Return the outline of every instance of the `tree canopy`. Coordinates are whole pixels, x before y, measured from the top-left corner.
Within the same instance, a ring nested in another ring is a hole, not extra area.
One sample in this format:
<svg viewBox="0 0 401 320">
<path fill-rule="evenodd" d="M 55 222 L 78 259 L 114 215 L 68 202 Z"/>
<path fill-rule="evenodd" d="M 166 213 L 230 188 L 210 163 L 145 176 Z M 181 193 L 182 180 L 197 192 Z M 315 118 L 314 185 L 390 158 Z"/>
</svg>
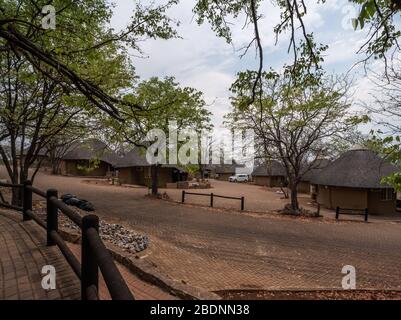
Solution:
<svg viewBox="0 0 401 320">
<path fill-rule="evenodd" d="M 299 213 L 299 207 L 297 197 L 297 188 L 304 175 L 312 169 L 317 160 L 328 157 L 329 147 L 336 138 L 343 138 L 349 134 L 357 123 L 363 120 L 350 112 L 350 102 L 347 96 L 349 85 L 345 79 L 330 77 L 321 72 L 312 76 L 306 72 L 298 74 L 299 78 L 294 81 L 293 74 L 285 73 L 281 75 L 273 71 L 262 74 L 262 82 L 259 99 L 249 106 L 249 97 L 252 93 L 253 82 L 243 74 L 232 87 L 233 96 L 232 100 L 233 110 L 227 117 L 227 124 L 232 128 L 251 129 L 255 131 L 256 148 L 258 152 L 258 158 L 262 159 L 266 166 L 270 160 L 278 160 L 285 168 L 288 181 L 288 186 L 291 191 L 291 209 L 293 213 Z"/>
<path fill-rule="evenodd" d="M 136 6 L 134 13 L 126 30 L 116 34 L 109 24 L 112 13 L 112 7 L 109 1 L 101 0 L 80 1 L 70 0 L 56 0 L 52 1 L 38 0 L 31 1 L 1 0 L 0 5 L 0 43 L 1 51 L 10 51 L 17 56 L 26 58 L 35 70 L 50 78 L 55 79 L 68 90 L 74 90 L 80 92 L 94 106 L 112 116 L 121 119 L 117 106 L 124 103 L 117 92 L 96 82 L 98 78 L 88 75 L 87 69 L 108 71 L 108 77 L 110 81 L 121 81 L 130 79 L 117 73 L 112 63 L 120 63 L 127 57 L 122 54 L 126 46 L 140 52 L 140 42 L 145 38 L 159 38 L 166 39 L 178 36 L 174 30 L 175 22 L 165 15 L 166 10 L 178 1 L 172 0 L 161 6 L 144 6 L 139 2 Z M 57 25 L 55 29 L 43 29 L 41 24 L 42 14 L 42 8 L 46 5 L 53 5 L 56 9 Z M 110 58 L 109 63 L 102 64 L 106 57 Z M 140 109 L 136 104 L 133 108 Z"/>
<path fill-rule="evenodd" d="M 47 114 L 41 117 L 39 111 L 31 112 L 44 123 L 55 115 L 51 122 L 54 128 L 60 127 L 83 114 L 88 121 L 100 122 L 106 133 L 112 127 L 117 137 L 123 136 L 132 143 L 140 144 L 145 132 L 154 127 L 164 128 L 169 120 L 176 120 L 180 127 L 209 127 L 210 115 L 204 108 L 205 104 L 201 93 L 192 88 L 181 88 L 173 78 L 160 79 L 154 78 L 141 82 L 135 73 L 135 68 L 127 52 L 142 54 L 141 43 L 147 39 L 169 39 L 180 37 L 176 29 L 180 22 L 170 18 L 169 9 L 177 5 L 180 0 L 166 0 L 162 4 L 137 2 L 132 16 L 124 30 L 114 31 L 110 23 L 114 8 L 108 0 L 0 0 L 0 53 L 4 74 L 9 79 L 9 83 L 3 82 L 2 103 L 1 115 L 5 124 L 2 128 L 3 139 L 21 139 L 21 132 L 28 133 L 20 123 L 29 123 L 24 112 L 40 105 L 39 110 L 46 110 Z M 258 67 L 238 74 L 232 89 L 235 96 L 235 113 L 249 115 L 257 108 L 269 119 L 296 120 L 295 128 L 305 127 L 305 122 L 297 115 L 314 114 L 317 101 L 323 105 L 342 105 L 334 103 L 342 94 L 330 85 L 330 80 L 324 77 L 322 66 L 327 45 L 315 41 L 314 35 L 307 27 L 305 21 L 311 1 L 303 0 L 197 0 L 193 8 L 196 20 L 200 24 L 208 23 L 217 36 L 229 43 L 233 42 L 232 21 L 238 23 L 239 18 L 245 18 L 245 25 L 252 26 L 253 33 L 247 46 L 243 48 L 242 57 L 254 46 L 259 59 Z M 400 0 L 348 0 L 359 7 L 359 14 L 353 21 L 354 29 L 368 29 L 366 40 L 360 48 L 361 61 L 367 62 L 373 59 L 383 59 L 387 68 L 388 56 L 398 52 L 400 32 L 396 19 L 401 7 Z M 294 58 L 278 73 L 266 71 L 266 57 L 261 30 L 262 8 L 272 2 L 280 10 L 280 21 L 271 31 L 280 42 L 284 34 L 289 34 L 288 52 Z M 43 22 L 46 12 L 42 10 L 50 5 L 55 8 L 56 28 L 43 28 Z M 31 144 L 33 154 L 51 138 Z M 33 142 L 37 132 L 28 126 L 31 131 L 26 137 Z M 38 89 L 50 102 L 38 101 Z M 42 138 L 57 131 L 46 128 L 45 133 L 39 134 Z M 327 5 L 327 0 L 312 0 L 323 5 Z M 278 100 L 272 104 L 266 103 L 274 97 Z M 280 89 L 278 93 L 271 89 L 273 85 Z M 312 127 L 317 118 L 309 118 Z M 301 102 L 300 97 L 307 99 Z"/>
<path fill-rule="evenodd" d="M 167 10 L 177 4 L 180 0 L 170 0 L 160 5 L 144 5 L 138 2 L 126 29 L 116 33 L 109 25 L 112 9 L 110 2 L 103 0 L 77 1 L 73 0 L 54 0 L 50 1 L 40 0 L 25 1 L 11 0 L 0 0 L 0 7 L 0 44 L 1 50 L 10 50 L 19 56 L 24 55 L 37 70 L 50 77 L 49 69 L 54 71 L 60 77 L 59 81 L 68 87 L 79 91 L 90 100 L 93 105 L 114 117 L 119 118 L 118 107 L 122 102 L 118 95 L 114 95 L 98 86 L 67 61 L 89 51 L 95 54 L 103 47 L 112 44 L 116 46 L 129 48 L 141 52 L 140 42 L 145 38 L 154 38 L 168 39 L 179 36 L 174 28 L 180 23 L 169 17 Z M 198 0 L 193 9 L 199 23 L 209 22 L 216 34 L 228 42 L 232 42 L 232 33 L 229 18 L 237 18 L 241 15 L 246 16 L 246 23 L 254 26 L 254 36 L 245 50 L 244 55 L 254 43 L 259 57 L 259 65 L 257 69 L 254 90 L 261 81 L 261 76 L 264 66 L 264 53 L 259 23 L 262 17 L 260 8 L 268 2 L 261 0 L 235 0 L 221 1 Z M 401 7 L 399 0 L 349 0 L 350 3 L 360 6 L 360 14 L 354 21 L 354 27 L 370 28 L 369 35 L 361 49 L 366 55 L 365 61 L 373 57 L 386 59 L 386 54 L 391 48 L 399 49 L 398 40 L 400 34 L 394 20 Z M 320 54 L 322 45 L 314 43 L 313 34 L 307 30 L 304 20 L 308 13 L 308 2 L 304 0 L 276 0 L 272 2 L 280 9 L 280 22 L 272 31 L 278 39 L 282 33 L 290 32 L 290 41 L 287 52 L 293 52 L 295 66 L 300 59 L 308 59 L 310 67 L 318 68 L 321 61 Z M 57 28 L 53 30 L 45 30 L 41 27 L 42 9 L 45 5 L 53 5 L 57 10 Z M 308 50 L 302 50 L 303 56 L 298 55 L 298 48 L 304 44 Z M 327 0 L 316 0 L 316 2 L 325 4 Z M 249 103 L 252 103 L 256 95 L 255 91 Z M 136 104 L 134 108 L 141 109 Z"/>
</svg>

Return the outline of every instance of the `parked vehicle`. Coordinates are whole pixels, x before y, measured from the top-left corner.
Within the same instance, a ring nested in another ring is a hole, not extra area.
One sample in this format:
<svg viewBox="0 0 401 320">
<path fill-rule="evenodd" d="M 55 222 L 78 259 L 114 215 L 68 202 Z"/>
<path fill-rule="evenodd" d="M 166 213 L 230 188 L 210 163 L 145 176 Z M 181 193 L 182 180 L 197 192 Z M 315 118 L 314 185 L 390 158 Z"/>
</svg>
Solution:
<svg viewBox="0 0 401 320">
<path fill-rule="evenodd" d="M 231 176 L 229 178 L 229 182 L 248 182 L 249 180 L 249 178 L 247 174 L 235 174 L 237 175 Z"/>
</svg>

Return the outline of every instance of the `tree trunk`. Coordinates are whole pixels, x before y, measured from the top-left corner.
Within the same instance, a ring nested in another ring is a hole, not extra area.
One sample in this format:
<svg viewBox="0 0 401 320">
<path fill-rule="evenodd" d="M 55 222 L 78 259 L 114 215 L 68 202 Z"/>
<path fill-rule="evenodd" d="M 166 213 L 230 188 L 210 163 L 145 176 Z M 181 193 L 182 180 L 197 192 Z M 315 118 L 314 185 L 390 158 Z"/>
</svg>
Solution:
<svg viewBox="0 0 401 320">
<path fill-rule="evenodd" d="M 151 187 L 152 191 L 152 195 L 154 195 L 154 196 L 158 195 L 158 190 L 159 172 L 159 165 L 156 164 L 151 166 L 151 174 L 152 182 Z"/>
<path fill-rule="evenodd" d="M 20 188 L 12 188 L 12 196 L 11 201 L 12 205 L 16 206 L 20 206 L 21 202 L 21 193 Z M 18 167 L 14 162 L 13 167 L 13 169 L 12 176 L 10 176 L 12 185 L 13 184 L 17 184 L 19 183 L 18 174 Z"/>
<path fill-rule="evenodd" d="M 22 206 L 22 195 L 21 188 L 12 188 L 12 197 L 11 201 L 12 205 L 17 206 Z"/>
<path fill-rule="evenodd" d="M 22 205 L 22 188 L 12 188 L 12 199 L 11 201 L 12 205 L 18 206 L 21 207 Z M 28 178 L 28 174 L 24 171 L 26 170 L 21 170 L 23 171 L 20 171 L 19 177 L 14 179 L 13 183 L 16 184 L 23 184 Z"/>
<path fill-rule="evenodd" d="M 299 207 L 298 198 L 297 184 L 290 186 L 291 202 L 291 208 L 294 212 L 298 212 L 299 211 Z"/>
<path fill-rule="evenodd" d="M 283 194 L 285 199 L 288 199 L 289 197 L 288 192 L 288 188 L 286 191 L 286 188 L 282 187 L 280 187 L 281 190 Z"/>
<path fill-rule="evenodd" d="M 200 166 L 200 176 L 201 180 L 204 180 L 205 178 L 204 169 L 202 163 Z"/>
<path fill-rule="evenodd" d="M 58 167 L 56 163 L 52 162 L 52 175 L 57 175 L 58 173 Z"/>
<path fill-rule="evenodd" d="M 60 167 L 61 161 L 54 158 L 52 159 L 51 157 L 50 162 L 51 160 L 52 171 L 52 175 L 58 175 L 60 172 Z"/>
</svg>

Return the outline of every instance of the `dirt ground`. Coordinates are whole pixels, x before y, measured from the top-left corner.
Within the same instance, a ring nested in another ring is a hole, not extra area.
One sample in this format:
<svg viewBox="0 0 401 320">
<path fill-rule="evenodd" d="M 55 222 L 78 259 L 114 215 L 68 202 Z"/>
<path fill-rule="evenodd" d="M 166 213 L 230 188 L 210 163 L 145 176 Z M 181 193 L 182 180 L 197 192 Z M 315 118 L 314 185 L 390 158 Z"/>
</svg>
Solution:
<svg viewBox="0 0 401 320">
<path fill-rule="evenodd" d="M 259 212 L 276 211 L 282 209 L 289 201 L 285 199 L 283 194 L 279 188 L 270 188 L 244 183 L 231 183 L 227 181 L 211 180 L 212 189 L 189 189 L 185 191 L 191 192 L 208 194 L 213 193 L 217 195 L 236 197 L 245 197 L 245 210 L 250 211 Z M 218 208 L 226 208 L 238 210 L 240 209 L 240 201 L 236 200 L 224 199 L 215 197 L 214 202 L 214 206 Z M 208 206 L 211 198 L 198 196 L 186 195 L 186 203 L 205 205 L 203 206 Z M 317 207 L 313 205 L 309 195 L 300 193 L 299 198 L 300 204 L 304 207 L 312 211 L 316 211 Z M 161 189 L 162 192 L 166 192 L 170 197 L 176 201 L 181 201 L 182 190 L 174 189 Z"/>
<path fill-rule="evenodd" d="M 374 289 L 401 290 L 401 270 L 398 265 L 401 260 L 401 224 L 393 221 L 378 220 L 370 223 L 344 221 L 336 222 L 333 218 L 303 219 L 266 214 L 257 215 L 236 210 L 226 210 L 212 209 L 147 198 L 147 188 L 130 188 L 87 183 L 81 178 L 53 176 L 40 173 L 33 184 L 43 190 L 54 188 L 59 189 L 59 194 L 72 193 L 93 203 L 100 218 L 112 223 L 116 222 L 134 230 L 148 235 L 150 239 L 150 247 L 137 257 L 150 262 L 163 273 L 178 281 L 213 291 L 224 290 L 314 290 L 341 288 L 342 267 L 346 265 L 356 266 L 357 274 L 357 289 Z M 245 198 L 249 194 L 246 206 L 251 196 L 258 192 L 263 196 L 261 203 L 268 197 L 279 201 L 280 196 L 271 192 L 264 193 L 258 186 L 238 185 L 223 183 L 214 185 L 216 189 L 221 186 L 220 192 L 226 191 L 236 195 L 238 191 L 246 191 Z"/>
<path fill-rule="evenodd" d="M 391 291 L 357 290 L 326 290 L 304 291 L 267 291 L 256 290 L 252 291 L 225 291 L 215 292 L 218 294 L 225 300 L 401 300 L 401 291 Z"/>
<path fill-rule="evenodd" d="M 185 191 L 190 192 L 208 194 L 212 193 L 218 195 L 237 197 L 245 197 L 245 210 L 252 212 L 276 212 L 284 208 L 285 205 L 289 203 L 289 199 L 285 199 L 283 194 L 280 188 L 269 188 L 246 183 L 231 183 L 227 181 L 211 180 L 212 189 L 190 189 Z M 240 210 L 240 201 L 236 200 L 226 199 L 214 197 L 214 207 L 219 208 L 223 208 L 235 210 Z M 298 198 L 301 207 L 313 213 L 317 212 L 317 204 L 311 198 L 309 194 L 299 193 Z M 185 203 L 199 205 L 207 207 L 210 205 L 210 197 L 206 197 L 193 195 L 185 195 Z M 173 201 L 182 202 L 182 190 L 176 189 L 161 189 L 161 192 L 166 192 Z M 371 221 L 379 221 L 383 220 L 392 221 L 401 221 L 401 212 L 399 216 L 380 217 L 378 216 L 370 216 Z M 335 219 L 335 211 L 321 207 L 320 214 L 324 217 Z M 358 216 L 344 215 L 339 217 L 342 220 L 363 221 L 363 216 Z"/>
</svg>

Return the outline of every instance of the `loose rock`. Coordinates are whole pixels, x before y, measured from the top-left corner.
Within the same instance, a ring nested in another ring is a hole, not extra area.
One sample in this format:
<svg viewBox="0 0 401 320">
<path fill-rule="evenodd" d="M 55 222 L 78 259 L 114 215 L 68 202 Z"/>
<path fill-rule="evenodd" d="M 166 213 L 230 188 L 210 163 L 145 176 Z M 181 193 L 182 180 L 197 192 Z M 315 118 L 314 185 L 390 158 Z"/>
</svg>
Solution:
<svg viewBox="0 0 401 320">
<path fill-rule="evenodd" d="M 121 225 L 117 224 L 112 224 L 101 220 L 99 227 L 99 232 L 102 240 L 107 241 L 117 246 L 125 251 L 133 254 L 138 253 L 146 249 L 149 245 L 149 239 L 147 235 L 143 235 L 125 227 Z M 80 228 L 74 223 L 69 219 L 62 214 L 59 214 L 59 226 L 61 229 L 65 228 L 79 232 L 80 232 Z M 36 213 L 44 220 L 46 220 L 46 216 L 44 208 L 40 208 Z M 78 213 L 82 214 L 77 210 Z"/>
</svg>

